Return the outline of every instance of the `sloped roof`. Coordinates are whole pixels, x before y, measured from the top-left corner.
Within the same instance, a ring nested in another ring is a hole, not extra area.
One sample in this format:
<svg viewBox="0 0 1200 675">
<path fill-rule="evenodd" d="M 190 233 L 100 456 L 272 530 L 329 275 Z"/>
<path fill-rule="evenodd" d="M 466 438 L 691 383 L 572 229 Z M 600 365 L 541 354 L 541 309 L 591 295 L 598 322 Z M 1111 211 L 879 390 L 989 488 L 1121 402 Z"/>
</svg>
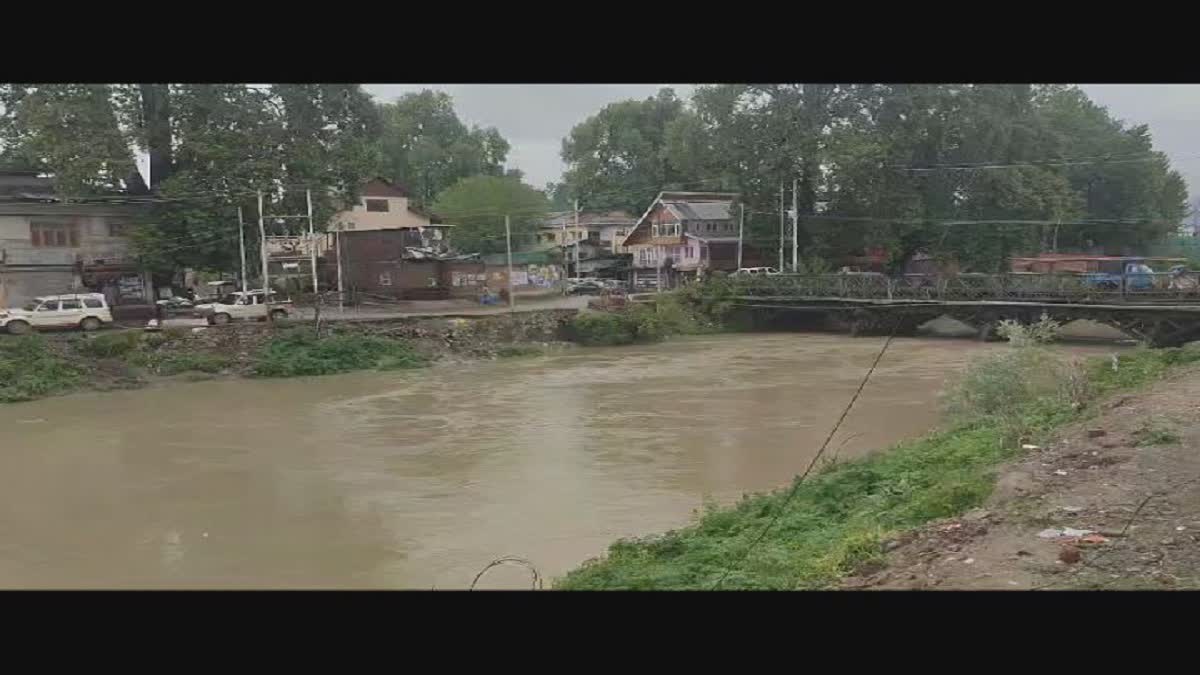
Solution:
<svg viewBox="0 0 1200 675">
<path fill-rule="evenodd" d="M 382 178 L 375 178 L 366 183 L 363 189 L 362 194 L 369 197 L 383 197 L 406 198 L 410 196 L 404 188 Z"/>
<path fill-rule="evenodd" d="M 732 218 L 731 209 L 732 201 L 671 201 L 663 200 L 664 205 L 668 208 L 681 220 L 687 221 L 694 220 L 726 220 Z"/>
</svg>

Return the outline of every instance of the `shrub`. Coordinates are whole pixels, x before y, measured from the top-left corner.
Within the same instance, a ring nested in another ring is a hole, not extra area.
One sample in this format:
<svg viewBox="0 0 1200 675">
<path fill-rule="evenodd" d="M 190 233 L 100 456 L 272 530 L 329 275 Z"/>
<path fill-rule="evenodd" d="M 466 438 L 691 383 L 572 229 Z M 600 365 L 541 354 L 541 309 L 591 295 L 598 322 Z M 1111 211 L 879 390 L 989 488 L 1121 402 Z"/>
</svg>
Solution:
<svg viewBox="0 0 1200 675">
<path fill-rule="evenodd" d="M 105 333 L 79 339 L 75 344 L 78 352 L 86 356 L 97 358 L 115 358 L 124 356 L 137 349 L 142 339 L 142 333 L 135 331 L 123 331 L 121 332 Z"/>
<path fill-rule="evenodd" d="M 0 340 L 0 402 L 26 401 L 70 390 L 82 383 L 83 369 L 53 351 L 41 336 L 31 335 L 10 339 Z"/>
<path fill-rule="evenodd" d="M 997 327 L 997 334 L 1006 339 L 1014 346 L 1018 347 L 1031 345 L 1046 344 L 1056 341 L 1061 333 L 1062 325 L 1044 313 L 1037 322 L 1025 325 L 1013 320 L 1002 320 Z"/>
<path fill-rule="evenodd" d="M 570 327 L 571 334 L 576 341 L 582 344 L 592 346 L 603 346 L 627 344 L 633 343 L 637 337 L 636 328 L 626 312 L 586 312 L 579 314 L 573 318 Z"/>
<path fill-rule="evenodd" d="M 259 351 L 254 368 L 254 374 L 267 377 L 285 377 L 329 374 L 368 369 L 390 370 L 423 366 L 427 362 L 404 341 L 359 335 L 336 335 L 318 339 L 306 330 L 298 330 L 276 337 Z"/>
<path fill-rule="evenodd" d="M 161 375 L 173 375 L 185 372 L 194 371 L 209 373 L 217 373 L 229 367 L 233 362 L 231 358 L 221 355 L 201 353 L 179 353 L 177 354 L 153 355 L 145 360 L 146 365 Z"/>
</svg>

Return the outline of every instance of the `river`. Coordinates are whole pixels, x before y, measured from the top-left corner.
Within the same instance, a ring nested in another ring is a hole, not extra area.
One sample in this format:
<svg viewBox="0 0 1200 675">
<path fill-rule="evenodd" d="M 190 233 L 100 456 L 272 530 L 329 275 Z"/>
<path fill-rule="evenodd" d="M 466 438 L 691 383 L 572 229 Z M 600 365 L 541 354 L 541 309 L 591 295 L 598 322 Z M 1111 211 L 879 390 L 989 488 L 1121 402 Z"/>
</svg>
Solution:
<svg viewBox="0 0 1200 675">
<path fill-rule="evenodd" d="M 404 371 L 283 380 L 214 380 L 0 406 L 0 588 L 464 588 L 486 563 L 505 555 L 522 556 L 550 580 L 604 550 L 616 538 L 655 533 L 685 525 L 706 498 L 728 503 L 743 493 L 782 486 L 809 461 L 880 347 L 882 339 L 810 334 L 761 334 L 692 338 L 649 346 L 569 350 L 561 354 Z M 847 458 L 926 432 L 938 422 L 937 398 L 945 380 L 975 355 L 1006 346 L 963 340 L 897 338 L 829 450 Z M 480 586 L 529 587 L 528 571 L 510 566 L 487 574 Z M 1071 347 L 1080 353 L 1112 351 L 1113 347 Z"/>
</svg>

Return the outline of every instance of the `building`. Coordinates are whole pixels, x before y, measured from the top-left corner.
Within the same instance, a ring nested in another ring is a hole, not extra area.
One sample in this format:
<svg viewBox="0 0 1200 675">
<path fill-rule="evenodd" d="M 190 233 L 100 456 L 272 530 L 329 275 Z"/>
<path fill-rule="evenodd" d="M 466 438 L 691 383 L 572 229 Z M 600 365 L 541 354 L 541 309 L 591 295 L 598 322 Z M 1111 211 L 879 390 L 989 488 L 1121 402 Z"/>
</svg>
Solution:
<svg viewBox="0 0 1200 675">
<path fill-rule="evenodd" d="M 539 248 L 561 247 L 568 246 L 576 242 L 587 241 L 607 249 L 610 254 L 627 254 L 620 242 L 629 234 L 637 220 L 625 211 L 582 211 L 577 214 L 573 211 L 565 211 L 551 214 L 539 227 L 537 244 Z"/>
<path fill-rule="evenodd" d="M 713 271 L 733 271 L 737 270 L 738 224 L 734 216 L 734 205 L 739 195 L 732 193 L 682 192 L 661 192 L 638 220 L 622 244 L 632 256 L 632 284 L 634 288 L 656 288 L 661 290 L 674 287 L 684 280 L 693 279 Z M 747 246 L 743 251 L 743 265 L 750 266 L 758 261 L 758 253 Z"/>
<path fill-rule="evenodd" d="M 434 223 L 432 216 L 412 206 L 407 193 L 402 188 L 377 177 L 366 184 L 357 202 L 332 218 L 327 233 L 319 244 L 318 255 L 326 268 L 323 283 L 336 284 L 337 247 L 340 243 L 344 285 L 352 292 L 412 299 L 419 297 L 448 297 L 449 279 L 446 266 L 435 262 L 453 257 L 450 250 L 450 225 Z M 272 275 L 279 274 L 299 285 L 311 278 L 306 251 L 301 251 L 303 238 L 298 236 L 296 244 L 272 255 Z"/>
<path fill-rule="evenodd" d="M 153 306 L 154 292 L 150 274 L 138 266 L 133 256 L 128 235 L 133 224 L 146 206 L 109 199 L 88 201 L 64 201 L 54 193 L 52 180 L 28 171 L 0 171 L 0 307 L 19 306 L 38 296 L 76 292 L 102 292 L 119 315 L 123 309 L 144 308 Z"/>
</svg>

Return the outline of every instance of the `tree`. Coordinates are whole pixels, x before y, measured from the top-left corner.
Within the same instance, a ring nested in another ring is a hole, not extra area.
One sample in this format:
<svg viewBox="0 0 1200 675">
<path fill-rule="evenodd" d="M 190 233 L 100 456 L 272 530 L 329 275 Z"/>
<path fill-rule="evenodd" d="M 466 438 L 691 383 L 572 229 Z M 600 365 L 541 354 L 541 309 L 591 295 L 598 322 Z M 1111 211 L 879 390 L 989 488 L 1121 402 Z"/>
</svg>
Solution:
<svg viewBox="0 0 1200 675">
<path fill-rule="evenodd" d="M 641 212 L 660 190 L 686 187 L 692 178 L 676 168 L 667 151 L 669 129 L 685 111 L 685 106 L 672 89 L 663 88 L 653 97 L 640 101 L 628 100 L 607 105 L 596 114 L 574 127 L 563 141 L 561 155 L 567 166 L 563 179 L 567 199 L 579 199 L 587 209 L 622 209 L 632 212 Z"/>
<path fill-rule="evenodd" d="M 61 193 L 84 195 L 118 190 L 136 194 L 151 188 L 159 199 L 134 239 L 143 262 L 166 272 L 181 265 L 226 270 L 236 268 L 236 212 L 240 204 L 253 219 L 256 189 L 265 191 L 269 213 L 302 214 L 306 208 L 304 188 L 311 188 L 316 225 L 321 230 L 332 214 L 357 197 L 357 190 L 379 163 L 374 151 L 380 128 L 374 105 L 358 85 L 278 84 L 265 88 L 234 84 L 53 85 L 0 86 L 0 139 L 6 159 L 52 174 Z M 150 154 L 152 184 L 145 186 L 134 166 L 131 148 L 134 144 Z"/>
<path fill-rule="evenodd" d="M 0 137 L 6 163 L 53 174 L 60 193 L 69 196 L 81 196 L 123 188 L 126 177 L 135 171 L 129 137 L 120 127 L 118 111 L 114 103 L 114 88 L 110 85 L 86 84 L 44 84 L 40 85 L 3 85 L 0 89 L 0 104 L 4 111 Z"/>
<path fill-rule="evenodd" d="M 455 248 L 463 252 L 495 253 L 505 251 L 504 216 L 510 215 L 513 249 L 527 248 L 534 240 L 537 225 L 547 213 L 550 205 L 543 193 L 513 177 L 489 176 L 476 176 L 462 179 L 439 195 L 434 205 L 435 212 L 447 223 L 455 226 L 451 236 Z"/>
<path fill-rule="evenodd" d="M 510 145 L 495 128 L 467 127 L 458 117 L 453 107 L 453 99 L 446 93 L 425 90 L 418 93 L 407 94 L 392 103 L 379 104 L 378 108 L 382 122 L 380 173 L 385 177 L 409 188 L 416 204 L 422 206 L 432 203 L 435 197 L 462 178 L 478 175 L 502 175 Z"/>
</svg>

